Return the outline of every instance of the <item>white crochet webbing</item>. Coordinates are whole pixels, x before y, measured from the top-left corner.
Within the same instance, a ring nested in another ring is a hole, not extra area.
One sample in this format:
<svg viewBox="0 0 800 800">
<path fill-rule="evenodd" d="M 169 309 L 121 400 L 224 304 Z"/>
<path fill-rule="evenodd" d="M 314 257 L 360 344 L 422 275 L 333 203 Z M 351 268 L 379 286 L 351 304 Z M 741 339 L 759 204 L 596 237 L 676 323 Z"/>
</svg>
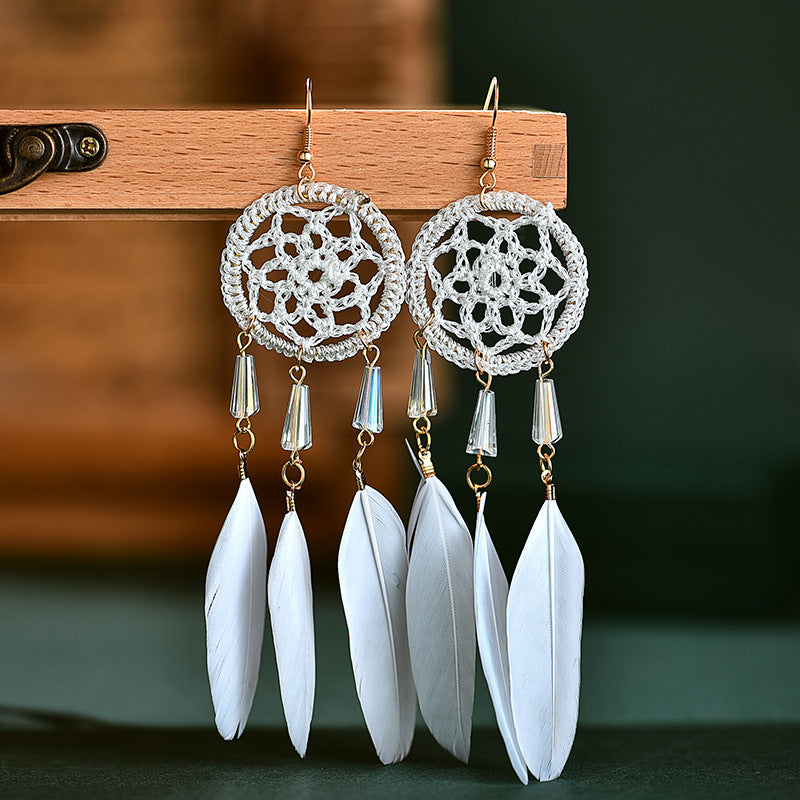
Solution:
<svg viewBox="0 0 800 800">
<path fill-rule="evenodd" d="M 308 185 L 308 201 L 327 204 L 316 211 L 305 207 L 294 184 L 264 195 L 246 208 L 230 228 L 221 260 L 221 286 L 224 302 L 242 330 L 249 328 L 254 340 L 286 356 L 297 356 L 301 348 L 304 361 L 336 361 L 348 358 L 364 348 L 359 333 L 369 344 L 388 328 L 403 303 L 407 282 L 403 251 L 397 233 L 383 213 L 361 192 L 317 182 Z M 337 236 L 327 227 L 331 219 L 345 215 L 349 224 L 349 235 Z M 297 218 L 305 222 L 299 234 L 283 228 L 284 216 Z M 363 282 L 357 271 L 362 262 L 374 263 L 374 274 Z M 350 309 L 358 309 L 358 321 L 337 321 L 336 315 Z M 380 248 L 379 252 L 360 235 L 364 226 L 371 231 Z M 310 335 L 300 335 L 294 328 L 301 320 L 314 330 Z M 254 266 L 253 255 L 270 248 L 262 265 Z M 252 238 L 268 219 L 269 229 Z M 372 300 L 381 292 L 376 306 Z"/>
<path fill-rule="evenodd" d="M 511 374 L 536 367 L 544 360 L 543 340 L 551 356 L 580 325 L 588 293 L 586 260 L 582 246 L 566 224 L 555 213 L 551 204 L 544 204 L 522 193 L 498 191 L 485 193 L 486 210 L 479 195 L 465 197 L 448 205 L 425 223 L 416 238 L 411 252 L 408 300 L 410 311 L 432 349 L 461 368 L 475 369 L 475 350 L 479 352 L 481 369 L 493 375 Z M 516 233 L 526 225 L 538 229 L 538 247 L 524 247 Z M 485 225 L 490 234 L 486 244 L 475 240 L 470 234 L 468 223 Z M 440 271 L 435 262 L 439 257 L 451 254 L 452 269 Z M 559 288 L 552 293 L 543 282 L 549 271 L 555 274 Z M 523 330 L 527 317 L 538 317 L 539 328 L 535 333 Z M 520 215 L 513 218 L 496 217 L 486 211 L 511 212 Z M 458 309 L 458 319 L 448 318 L 448 300 Z M 553 240 L 561 251 L 561 259 L 553 251 Z"/>
</svg>

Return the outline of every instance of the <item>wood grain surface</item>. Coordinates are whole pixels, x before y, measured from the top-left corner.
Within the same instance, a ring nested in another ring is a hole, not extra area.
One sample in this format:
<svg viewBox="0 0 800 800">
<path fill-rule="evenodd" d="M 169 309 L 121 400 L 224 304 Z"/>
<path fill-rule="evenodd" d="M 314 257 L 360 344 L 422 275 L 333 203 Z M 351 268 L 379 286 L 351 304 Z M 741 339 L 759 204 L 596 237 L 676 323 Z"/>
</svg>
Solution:
<svg viewBox="0 0 800 800">
<path fill-rule="evenodd" d="M 34 183 L 0 199 L 0 220 L 80 218 L 101 215 L 170 219 L 231 218 L 261 194 L 296 181 L 298 152 L 305 118 L 304 109 L 241 110 L 0 110 L 0 125 L 83 121 L 99 125 L 108 139 L 107 161 L 91 172 L 66 174 L 46 173 Z M 364 190 L 381 209 L 395 216 L 423 217 L 463 195 L 476 193 L 490 115 L 480 111 L 438 110 L 319 109 L 313 112 L 313 149 L 317 180 Z M 523 192 L 562 209 L 566 203 L 566 115 L 535 111 L 501 111 L 498 116 L 497 167 L 498 188 Z"/>
</svg>

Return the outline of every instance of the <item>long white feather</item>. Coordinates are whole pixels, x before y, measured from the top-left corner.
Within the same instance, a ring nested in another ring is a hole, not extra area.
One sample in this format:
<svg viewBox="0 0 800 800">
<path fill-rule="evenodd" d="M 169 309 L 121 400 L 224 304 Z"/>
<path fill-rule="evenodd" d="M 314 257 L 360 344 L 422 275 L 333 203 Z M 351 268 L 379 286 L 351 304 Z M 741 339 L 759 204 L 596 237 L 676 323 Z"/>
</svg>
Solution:
<svg viewBox="0 0 800 800">
<path fill-rule="evenodd" d="M 517 740 L 511 705 L 506 614 L 509 584 L 484 520 L 486 495 L 482 493 L 477 514 L 474 555 L 475 610 L 478 647 L 485 676 L 495 711 L 497 721 L 512 767 L 522 783 L 528 785 L 528 771 Z"/>
<path fill-rule="evenodd" d="M 301 757 L 305 757 L 313 709 L 315 688 L 315 655 L 313 605 L 310 563 L 304 532 L 296 512 L 288 511 L 283 520 L 269 572 L 267 592 L 282 702 L 291 742 Z"/>
<path fill-rule="evenodd" d="M 510 678 L 512 708 L 519 744 L 530 771 L 541 781 L 553 780 L 561 774 L 573 744 L 577 724 L 580 676 L 580 654 L 584 568 L 580 551 L 554 500 L 546 500 L 534 523 L 513 576 L 509 593 L 507 618 L 508 626 Z"/>
<path fill-rule="evenodd" d="M 473 549 L 470 534 L 448 491 L 436 476 L 421 481 L 412 511 L 409 538 L 412 544 L 406 595 L 411 663 L 423 718 L 435 739 L 460 760 L 468 762 L 471 735 L 475 672 L 475 625 L 473 593 Z"/>
<path fill-rule="evenodd" d="M 400 761 L 407 755 L 413 738 L 416 715 L 416 698 L 409 657 L 405 599 L 408 559 L 403 522 L 387 499 L 370 486 L 356 493 L 343 532 L 338 559 L 339 582 L 349 633 L 350 651 L 358 696 L 367 726 L 379 759 L 385 764 Z"/>
<path fill-rule="evenodd" d="M 249 479 L 241 480 L 236 497 L 223 525 L 211 556 L 206 579 L 205 604 L 208 672 L 217 728 L 222 737 L 228 740 L 238 737 L 244 730 L 254 697 L 259 669 L 264 629 L 266 598 L 266 537 L 263 519 Z"/>
</svg>

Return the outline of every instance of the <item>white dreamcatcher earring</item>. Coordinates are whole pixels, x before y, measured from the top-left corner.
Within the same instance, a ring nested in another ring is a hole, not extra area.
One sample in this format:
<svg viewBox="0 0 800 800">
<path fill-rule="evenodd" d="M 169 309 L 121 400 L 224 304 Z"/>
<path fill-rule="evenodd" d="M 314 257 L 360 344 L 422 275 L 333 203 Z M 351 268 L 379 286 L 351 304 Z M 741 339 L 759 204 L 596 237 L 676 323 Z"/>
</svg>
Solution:
<svg viewBox="0 0 800 800">
<path fill-rule="evenodd" d="M 305 755 L 313 707 L 315 679 L 313 618 L 310 567 L 305 537 L 295 506 L 295 494 L 306 480 L 300 452 L 312 445 L 309 392 L 304 362 L 345 360 L 361 351 L 367 360 L 353 424 L 358 430 L 359 452 L 354 464 L 359 488 L 345 526 L 339 556 L 339 573 L 357 688 L 367 725 L 382 761 L 402 758 L 410 745 L 407 718 L 415 711 L 406 640 L 404 595 L 407 560 L 402 522 L 385 497 L 364 483 L 361 458 L 383 426 L 379 351 L 374 342 L 388 328 L 403 303 L 406 286 L 404 255 L 395 229 L 364 193 L 316 181 L 312 161 L 311 80 L 306 81 L 306 119 L 297 185 L 285 186 L 252 202 L 230 229 L 221 263 L 223 299 L 235 320 L 255 341 L 297 361 L 290 369 L 292 386 L 280 445 L 291 455 L 281 471 L 287 490 L 287 508 L 270 568 L 267 591 L 283 707 L 291 740 L 300 755 Z M 209 639 L 209 648 L 240 651 L 244 643 L 259 646 L 255 632 L 250 640 L 228 627 Z M 328 225 L 333 221 L 348 227 L 348 233 L 336 236 Z M 286 218 L 302 222 L 300 233 L 287 229 Z M 377 249 L 362 236 L 364 228 L 373 235 Z M 297 330 L 298 323 L 313 331 L 305 336 Z M 266 260 L 257 265 L 259 251 L 266 251 Z M 225 678 L 238 690 L 236 681 Z"/>
<path fill-rule="evenodd" d="M 581 245 L 551 206 L 519 193 L 495 190 L 498 85 L 494 77 L 483 110 L 494 96 L 494 108 L 480 180 L 481 194 L 460 199 L 440 211 L 422 227 L 411 252 L 408 304 L 418 327 L 418 354 L 422 375 L 428 347 L 464 369 L 475 369 L 481 387 L 466 450 L 477 457 L 466 478 L 478 501 L 473 566 L 475 623 L 481 659 L 500 728 L 512 766 L 523 784 L 528 782 L 528 770 L 541 781 L 559 777 L 571 749 L 577 725 L 584 570 L 579 549 L 556 504 L 551 461 L 562 432 L 552 379 L 546 377 L 553 368 L 552 355 L 580 325 L 588 292 L 586 260 Z M 535 389 L 533 429 L 546 496 L 519 559 L 510 588 L 484 520 L 486 492 L 493 475 L 483 459 L 498 454 L 492 377 L 539 367 Z M 452 660 L 452 634 L 426 628 L 420 586 L 427 587 L 429 597 L 446 594 L 440 585 L 441 566 L 428 564 L 414 552 L 424 537 L 443 536 L 433 523 L 412 514 L 413 540 L 407 594 L 412 663 L 424 717 L 423 697 L 434 691 L 434 665 Z M 420 411 L 414 421 L 424 471 L 430 408 L 420 389 L 413 386 L 409 413 Z M 469 622 L 459 624 L 454 613 L 450 625 L 461 644 L 460 660 L 469 661 Z M 439 723 L 464 718 L 463 711 L 442 705 L 434 707 Z M 517 233 L 527 227 L 538 236 L 538 247 L 525 247 Z M 526 318 L 540 319 L 536 332 L 525 331 Z M 450 669 L 448 699 L 456 696 L 452 684 L 459 675 Z M 548 274 L 561 284 L 552 292 L 543 281 Z M 486 241 L 478 241 L 470 226 L 482 227 Z M 448 317 L 449 307 L 457 309 L 457 318 Z M 422 387 L 429 379 L 411 382 Z M 435 736 L 434 723 L 425 717 Z"/>
</svg>

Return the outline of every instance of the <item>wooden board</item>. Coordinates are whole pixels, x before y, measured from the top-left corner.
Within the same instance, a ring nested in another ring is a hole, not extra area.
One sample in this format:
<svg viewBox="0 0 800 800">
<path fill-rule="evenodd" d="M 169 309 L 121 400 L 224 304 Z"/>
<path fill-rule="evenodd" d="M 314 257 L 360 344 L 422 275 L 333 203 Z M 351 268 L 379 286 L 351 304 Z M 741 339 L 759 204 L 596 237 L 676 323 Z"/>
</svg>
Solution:
<svg viewBox="0 0 800 800">
<path fill-rule="evenodd" d="M 0 125 L 88 121 L 103 129 L 110 147 L 106 161 L 93 172 L 65 174 L 47 173 L 32 184 L 0 199 L 0 220 L 44 219 L 80 219 L 95 216 L 174 219 L 231 218 L 258 196 L 286 184 L 296 182 L 297 160 L 305 117 L 305 110 L 0 110 Z M 364 190 L 380 208 L 396 217 L 423 217 L 463 195 L 476 193 L 490 115 L 480 111 L 438 110 L 381 110 L 318 109 L 313 114 L 313 149 L 317 180 Z M 497 167 L 498 188 L 519 191 L 563 209 L 566 203 L 566 115 L 535 111 L 501 111 L 498 116 Z"/>
<path fill-rule="evenodd" d="M 227 229 L 225 222 L 165 222 L 167 211 L 64 211 L 63 198 L 104 194 L 101 204 L 127 204 L 122 192 L 136 187 L 101 188 L 102 171 L 89 176 L 49 175 L 4 204 L 26 224 L 0 226 L 0 555 L 30 558 L 207 558 L 236 488 L 236 463 L 228 405 L 237 327 L 220 300 L 218 267 Z M 442 101 L 440 4 L 424 0 L 304 0 L 302 9 L 283 0 L 36 0 L 24 3 L 0 0 L 0 105 L 14 109 L 293 108 L 280 175 L 268 129 L 276 111 L 260 112 L 250 127 L 250 158 L 258 158 L 257 169 L 240 163 L 233 146 L 218 167 L 253 181 L 230 208 L 294 177 L 306 76 L 314 78 L 314 102 L 332 108 L 437 108 Z M 334 559 L 355 483 L 348 465 L 356 450 L 351 418 L 364 360 L 356 357 L 347 364 L 315 365 L 311 375 L 315 443 L 304 455 L 309 477 L 297 501 L 316 567 Z M 401 314 L 381 341 L 387 427 L 365 461 L 368 479 L 400 505 L 413 489 L 404 439 L 410 429 L 405 413 L 413 348 L 409 315 Z M 286 508 L 280 469 L 287 456 L 278 446 L 289 384 L 286 359 L 256 348 L 263 412 L 254 420 L 258 443 L 249 465 L 272 543 Z M 166 135 L 143 133 L 139 141 L 124 112 L 113 124 L 112 157 L 104 169 L 124 170 L 125 159 L 134 159 L 145 186 L 158 177 L 160 197 L 139 189 L 148 202 L 162 202 L 176 184 Z M 198 194 L 207 191 L 209 159 L 250 112 L 229 111 L 223 127 L 197 122 L 178 149 L 180 174 Z M 42 112 L 14 111 L 14 121 L 25 122 L 90 116 L 108 121 L 116 112 Z M 165 126 L 177 138 L 197 111 L 165 112 L 171 121 L 154 123 L 152 112 L 136 112 L 154 130 Z M 436 365 L 437 392 L 444 410 L 452 373 Z M 420 224 L 394 219 L 407 253 Z M 150 217 L 153 222 L 105 219 L 102 224 L 74 224 L 69 217 Z M 185 210 L 171 214 L 195 220 L 214 213 Z M 320 174 L 326 179 L 337 166 L 327 157 Z M 483 80 L 476 84 L 474 103 L 483 101 Z"/>
</svg>

